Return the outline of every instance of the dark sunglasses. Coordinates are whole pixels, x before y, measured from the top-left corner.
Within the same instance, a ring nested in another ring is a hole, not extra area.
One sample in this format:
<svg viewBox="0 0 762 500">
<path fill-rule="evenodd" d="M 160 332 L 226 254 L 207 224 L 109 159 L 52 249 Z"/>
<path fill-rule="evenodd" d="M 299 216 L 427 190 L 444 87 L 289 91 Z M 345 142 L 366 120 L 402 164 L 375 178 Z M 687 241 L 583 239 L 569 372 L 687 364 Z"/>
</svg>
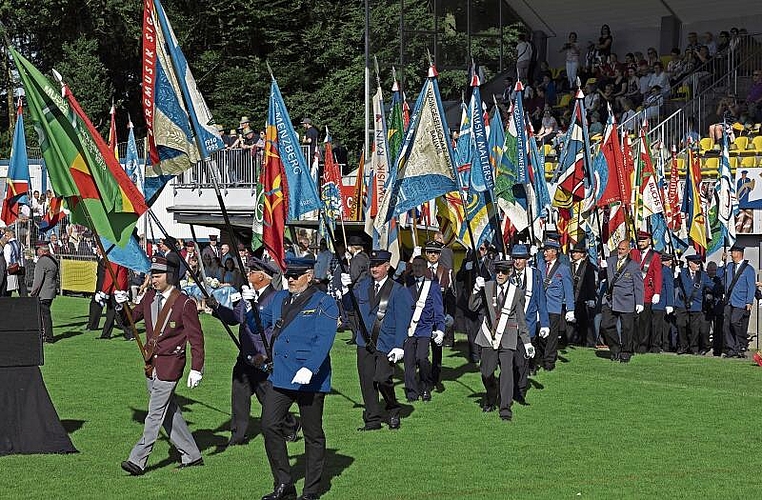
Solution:
<svg viewBox="0 0 762 500">
<path fill-rule="evenodd" d="M 291 271 L 293 272 L 286 272 L 284 275 L 286 279 L 299 279 L 299 278 L 307 273 L 307 271 L 301 272 Z"/>
</svg>

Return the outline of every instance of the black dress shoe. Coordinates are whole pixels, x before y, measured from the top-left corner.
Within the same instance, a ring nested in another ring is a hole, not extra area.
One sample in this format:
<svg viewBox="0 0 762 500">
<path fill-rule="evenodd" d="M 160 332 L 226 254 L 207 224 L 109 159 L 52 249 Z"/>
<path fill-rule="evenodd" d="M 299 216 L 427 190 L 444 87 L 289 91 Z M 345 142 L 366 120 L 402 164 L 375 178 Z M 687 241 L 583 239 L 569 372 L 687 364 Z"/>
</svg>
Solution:
<svg viewBox="0 0 762 500">
<path fill-rule="evenodd" d="M 320 497 L 316 494 L 308 493 L 304 493 L 300 496 L 299 496 L 297 500 L 316 500 Z"/>
<path fill-rule="evenodd" d="M 203 466 L 204 462 L 202 457 L 200 457 L 200 458 L 191 462 L 186 463 L 182 463 L 175 468 L 179 469 L 185 469 L 190 467 Z"/>
<path fill-rule="evenodd" d="M 413 403 L 418 401 L 418 398 L 411 398 L 409 397 L 405 400 L 409 403 Z"/>
<path fill-rule="evenodd" d="M 427 402 L 431 401 L 431 393 L 428 391 L 424 391 L 421 398 L 423 401 Z"/>
<path fill-rule="evenodd" d="M 512 416 L 505 415 L 500 417 L 502 421 L 508 421 L 508 422 L 512 421 Z"/>
<path fill-rule="evenodd" d="M 121 463 L 121 468 L 128 473 L 133 476 L 139 476 L 144 474 L 145 470 L 141 468 L 136 464 L 128 460 Z"/>
<path fill-rule="evenodd" d="M 400 417 L 398 416 L 391 416 L 389 422 L 389 429 L 391 430 L 395 430 L 400 428 Z"/>
<path fill-rule="evenodd" d="M 494 405 L 486 405 L 482 406 L 482 411 L 485 413 L 492 412 L 496 410 L 496 406 Z"/>
<path fill-rule="evenodd" d="M 631 358 L 631 355 L 628 353 L 622 353 L 620 356 L 620 362 L 623 363 L 629 363 Z"/>
<path fill-rule="evenodd" d="M 518 398 L 514 398 L 514 401 L 520 405 L 523 406 L 529 406 L 530 404 L 526 401 L 524 397 L 516 397 Z"/>
<path fill-rule="evenodd" d="M 362 432 L 379 430 L 383 427 L 379 424 L 375 425 L 369 425 L 367 424 L 363 426 L 358 428 L 357 430 Z"/>
<path fill-rule="evenodd" d="M 701 349 L 698 354 L 701 356 L 702 356 L 706 355 L 709 351 L 709 349 Z"/>
<path fill-rule="evenodd" d="M 296 496 L 296 490 L 294 484 L 278 484 L 274 491 L 262 497 L 262 500 L 280 500 L 289 499 L 293 500 Z"/>
<path fill-rule="evenodd" d="M 225 446 L 227 447 L 244 445 L 246 443 L 246 439 L 244 438 L 231 438 L 226 444 Z"/>
</svg>

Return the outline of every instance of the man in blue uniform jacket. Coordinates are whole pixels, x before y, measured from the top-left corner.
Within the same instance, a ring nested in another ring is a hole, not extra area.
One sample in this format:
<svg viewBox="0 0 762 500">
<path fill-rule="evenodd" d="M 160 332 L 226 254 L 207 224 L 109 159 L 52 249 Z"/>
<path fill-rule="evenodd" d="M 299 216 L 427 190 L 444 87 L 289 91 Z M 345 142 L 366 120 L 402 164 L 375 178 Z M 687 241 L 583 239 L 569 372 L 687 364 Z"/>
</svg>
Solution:
<svg viewBox="0 0 762 500">
<path fill-rule="evenodd" d="M 432 338 L 437 345 L 442 345 L 444 338 L 444 331 L 445 327 L 443 301 L 440 287 L 438 283 L 426 277 L 427 271 L 427 262 L 422 256 L 416 256 L 412 262 L 412 275 L 407 289 L 413 302 L 412 316 L 406 332 L 407 338 L 404 345 L 404 359 L 405 389 L 408 402 L 416 401 L 419 397 L 425 402 L 431 400 L 431 391 L 433 383 L 429 358 L 429 348 Z M 420 383 L 416 378 L 416 367 L 420 376 Z"/>
<path fill-rule="evenodd" d="M 525 294 L 525 316 L 529 336 L 533 344 L 537 342 L 538 324 L 540 333 L 546 337 L 550 332 L 550 325 L 541 273 L 535 268 L 527 264 L 531 256 L 525 245 L 518 244 L 513 247 L 511 255 L 513 262 L 513 273 L 512 282 Z M 521 405 L 527 405 L 525 398 L 528 386 L 528 377 L 534 358 L 527 357 L 523 344 L 516 348 L 514 359 L 514 377 L 515 381 L 514 400 Z"/>
<path fill-rule="evenodd" d="M 724 324 L 723 328 L 725 339 L 725 357 L 745 357 L 745 353 L 748 348 L 748 328 L 751 311 L 754 302 L 756 289 L 755 278 L 755 270 L 744 257 L 744 247 L 735 244 L 730 250 L 732 262 L 718 273 L 724 279 L 725 289 L 725 299 Z"/>
<path fill-rule="evenodd" d="M 703 309 L 704 295 L 705 291 L 711 292 L 713 285 L 707 274 L 701 267 L 701 256 L 693 254 L 686 257 L 689 266 L 682 269 L 676 281 L 675 313 L 678 330 L 679 344 L 677 354 L 694 354 L 705 355 L 709 350 L 709 325 L 705 319 Z"/>
<path fill-rule="evenodd" d="M 272 372 L 269 378 L 273 388 L 266 393 L 262 417 L 262 425 L 266 451 L 274 479 L 275 491 L 261 498 L 268 500 L 291 498 L 296 495 L 282 423 L 294 401 L 299 406 L 305 443 L 306 465 L 304 490 L 301 498 L 306 500 L 318 498 L 320 484 L 325 458 L 326 441 L 322 425 L 322 420 L 325 394 L 331 390 L 331 366 L 329 353 L 335 338 L 339 313 L 336 301 L 313 285 L 314 259 L 287 259 L 287 268 L 284 275 L 288 281 L 288 289 L 276 293 L 269 305 L 261 310 L 260 318 L 264 328 L 273 327 L 272 342 Z M 248 327 L 256 332 L 255 318 L 251 311 L 247 315 Z M 241 295 L 244 300 L 254 300 L 252 290 L 244 290 Z"/>
<path fill-rule="evenodd" d="M 545 264 L 540 266 L 550 323 L 550 332 L 540 332 L 540 360 L 544 369 L 550 371 L 554 369 L 557 356 L 558 339 L 562 325 L 562 316 L 566 310 L 564 318 L 566 322 L 573 322 L 575 318 L 574 309 L 575 308 L 572 276 L 568 264 L 562 262 L 559 258 L 560 244 L 553 240 L 546 240 L 543 249 Z"/>
<path fill-rule="evenodd" d="M 661 262 L 663 266 L 662 273 L 662 285 L 659 294 L 659 301 L 651 306 L 652 312 L 652 333 L 650 348 L 650 352 L 655 353 L 659 353 L 663 351 L 668 351 L 670 347 L 670 334 L 672 323 L 670 317 L 674 310 L 674 283 L 672 267 L 673 257 L 668 253 L 664 253 L 661 257 Z"/>
<path fill-rule="evenodd" d="M 246 315 L 252 303 L 242 299 L 234 309 L 222 306 L 211 296 L 206 302 L 213 310 L 213 314 L 229 325 L 239 325 L 239 339 L 241 348 L 233 369 L 231 389 L 231 437 L 227 446 L 240 445 L 246 443 L 251 406 L 251 396 L 255 395 L 262 406 L 267 392 L 271 385 L 265 366 L 267 366 L 267 354 L 261 339 L 260 328 L 252 331 L 247 324 Z M 247 261 L 248 273 L 248 285 L 244 288 L 251 288 L 255 296 L 253 304 L 260 311 L 269 305 L 276 292 L 271 284 L 272 277 L 280 273 L 276 266 L 251 256 Z M 298 420 L 289 412 L 284 423 L 284 431 L 288 441 L 296 441 L 299 425 Z M 269 345 L 272 335 L 272 328 L 266 328 L 265 334 Z"/>
<path fill-rule="evenodd" d="M 382 429 L 383 410 L 379 402 L 379 392 L 385 401 L 389 428 L 397 430 L 400 426 L 400 407 L 394 391 L 393 374 L 394 364 L 402 360 L 404 356 L 403 348 L 412 314 L 413 299 L 404 286 L 392 280 L 389 276 L 391 253 L 384 250 L 375 250 L 370 253 L 369 276 L 363 277 L 355 284 L 353 289 L 371 344 L 376 349 L 366 350 L 366 342 L 358 325 L 352 325 L 357 334 L 357 365 L 361 391 L 365 407 L 363 414 L 364 425 L 357 430 L 368 431 Z M 352 307 L 348 295 L 343 298 L 346 309 Z M 345 280 L 349 275 L 341 277 Z"/>
</svg>

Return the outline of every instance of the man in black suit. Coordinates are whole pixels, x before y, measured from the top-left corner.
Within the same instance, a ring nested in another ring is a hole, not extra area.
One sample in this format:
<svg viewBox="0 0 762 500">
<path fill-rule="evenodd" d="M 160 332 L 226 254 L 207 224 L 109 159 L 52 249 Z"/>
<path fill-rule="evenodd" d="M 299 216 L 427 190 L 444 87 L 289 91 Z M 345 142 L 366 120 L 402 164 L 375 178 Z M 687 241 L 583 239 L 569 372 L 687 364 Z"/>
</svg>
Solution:
<svg viewBox="0 0 762 500">
<path fill-rule="evenodd" d="M 103 258 L 99 247 L 96 247 L 97 263 L 95 292 L 91 298 L 91 301 L 89 305 L 89 317 L 87 325 L 87 330 L 99 330 L 99 323 L 102 315 L 104 304 L 97 300 L 100 292 L 103 287 L 103 283 L 105 275 L 105 261 Z"/>
<path fill-rule="evenodd" d="M 587 256 L 588 248 L 584 241 L 576 244 L 571 251 L 571 270 L 572 274 L 575 305 L 575 322 L 567 326 L 568 342 L 583 345 L 587 347 L 595 347 L 595 334 L 592 323 L 596 301 L 596 268 Z"/>
</svg>

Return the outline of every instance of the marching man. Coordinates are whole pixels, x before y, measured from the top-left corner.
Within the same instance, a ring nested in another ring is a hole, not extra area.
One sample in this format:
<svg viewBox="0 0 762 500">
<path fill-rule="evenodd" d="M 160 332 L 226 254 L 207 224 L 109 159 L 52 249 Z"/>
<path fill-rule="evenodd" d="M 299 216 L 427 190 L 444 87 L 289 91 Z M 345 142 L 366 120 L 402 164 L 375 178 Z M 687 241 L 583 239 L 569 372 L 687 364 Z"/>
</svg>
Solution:
<svg viewBox="0 0 762 500">
<path fill-rule="evenodd" d="M 519 338 L 528 358 L 534 357 L 534 348 L 529 337 L 524 310 L 524 290 L 509 282 L 509 277 L 512 265 L 509 261 L 495 261 L 496 278 L 486 282 L 480 275 L 476 278 L 469 305 L 473 311 L 482 310 L 484 318 L 475 342 L 481 347 L 480 369 L 486 392 L 486 397 L 482 408 L 483 412 L 493 412 L 496 408 L 498 389 L 498 378 L 495 373 L 499 365 L 500 369 L 499 385 L 500 401 L 499 416 L 504 421 L 512 421 L 511 407 L 514 394 L 514 380 L 513 361 Z"/>
</svg>

